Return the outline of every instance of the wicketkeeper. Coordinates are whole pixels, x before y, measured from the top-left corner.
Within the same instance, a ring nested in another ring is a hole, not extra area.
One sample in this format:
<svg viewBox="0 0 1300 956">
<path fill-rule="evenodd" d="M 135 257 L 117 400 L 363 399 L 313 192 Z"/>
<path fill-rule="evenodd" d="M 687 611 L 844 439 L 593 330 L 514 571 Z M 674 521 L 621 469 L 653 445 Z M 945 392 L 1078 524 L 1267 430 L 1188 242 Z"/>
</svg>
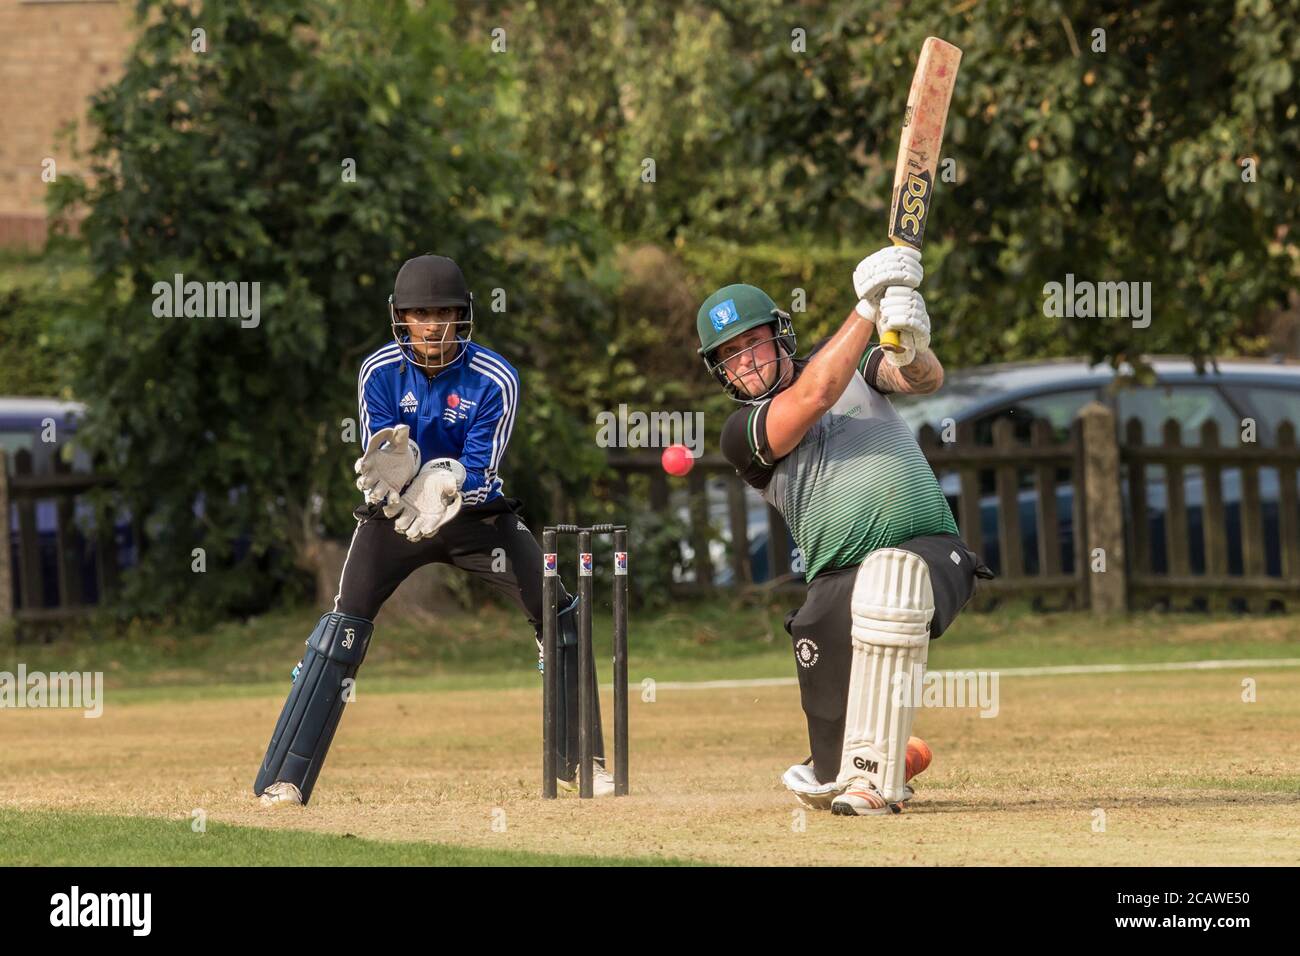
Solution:
<svg viewBox="0 0 1300 956">
<path fill-rule="evenodd" d="M 975 579 L 993 576 L 961 539 L 944 495 L 912 432 L 892 407 L 887 395 L 934 392 L 943 382 L 942 366 L 930 348 L 930 321 L 919 288 L 923 275 L 919 250 L 890 246 L 861 261 L 853 274 L 858 303 L 835 334 L 798 359 L 793 321 L 764 292 L 750 285 L 728 285 L 708 297 L 698 311 L 699 354 L 729 395 L 744 405 L 724 422 L 721 449 L 740 475 L 782 514 L 804 559 L 809 587 L 804 605 L 785 619 L 792 639 L 812 753 L 809 761 L 791 767 L 781 779 L 803 805 L 848 816 L 899 812 L 914 793 L 907 780 L 930 763 L 930 748 L 911 734 L 917 701 L 911 699 L 925 669 L 929 643 L 946 629 L 974 592 Z M 873 330 L 899 332 L 903 350 L 895 354 L 870 343 Z"/>
<path fill-rule="evenodd" d="M 451 564 L 468 572 L 518 603 L 534 628 L 540 653 L 542 557 L 539 545 L 520 516 L 520 501 L 504 496 L 499 470 L 507 449 L 520 400 L 519 376 L 503 357 L 472 341 L 473 301 L 460 268 L 449 258 L 427 254 L 408 260 L 399 271 L 388 307 L 393 341 L 369 355 L 360 366 L 357 394 L 363 455 L 354 465 L 365 502 L 353 512 L 358 522 L 345 559 L 334 606 L 320 620 L 310 637 L 253 788 L 264 804 L 307 804 L 368 647 L 379 608 L 409 574 L 428 563 Z M 561 586 L 559 623 L 560 727 L 557 746 L 561 786 L 576 790 L 577 736 L 577 600 Z M 613 778 L 603 769 L 603 743 L 597 730 L 594 782 L 596 795 L 613 793 Z"/>
</svg>

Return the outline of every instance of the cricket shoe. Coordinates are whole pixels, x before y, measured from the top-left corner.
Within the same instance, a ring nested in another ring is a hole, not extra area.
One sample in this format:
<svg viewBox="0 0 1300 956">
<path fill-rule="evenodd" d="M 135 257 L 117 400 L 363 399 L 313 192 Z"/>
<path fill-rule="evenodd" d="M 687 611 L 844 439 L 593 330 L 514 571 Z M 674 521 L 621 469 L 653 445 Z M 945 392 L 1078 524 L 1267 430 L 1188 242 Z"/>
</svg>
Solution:
<svg viewBox="0 0 1300 956">
<path fill-rule="evenodd" d="M 601 764 L 596 763 L 593 767 L 593 797 L 612 796 L 615 788 L 613 776 Z M 579 781 L 579 775 L 575 773 L 574 778 L 567 780 L 561 777 L 557 777 L 557 784 L 559 788 L 567 792 L 578 792 L 580 788 Z"/>
<path fill-rule="evenodd" d="M 831 812 L 835 815 L 849 815 L 853 816 L 880 815 L 902 812 L 902 803 L 889 804 L 872 784 L 864 778 L 856 778 L 849 785 L 847 789 L 832 801 Z"/>
<path fill-rule="evenodd" d="M 905 804 L 915 796 L 914 788 L 908 784 L 904 785 L 904 795 L 900 801 L 889 803 L 864 776 L 852 780 L 844 791 L 831 802 L 831 812 L 836 815 L 880 815 L 901 813 Z M 932 750 L 921 737 L 909 737 L 906 755 L 906 778 L 907 782 L 929 767 L 933 758 Z"/>
<path fill-rule="evenodd" d="M 294 805 L 299 806 L 303 805 L 302 794 L 298 787 L 291 783 L 283 782 L 277 782 L 267 787 L 259 799 L 259 803 L 264 807 L 272 807 L 288 805 Z"/>
</svg>

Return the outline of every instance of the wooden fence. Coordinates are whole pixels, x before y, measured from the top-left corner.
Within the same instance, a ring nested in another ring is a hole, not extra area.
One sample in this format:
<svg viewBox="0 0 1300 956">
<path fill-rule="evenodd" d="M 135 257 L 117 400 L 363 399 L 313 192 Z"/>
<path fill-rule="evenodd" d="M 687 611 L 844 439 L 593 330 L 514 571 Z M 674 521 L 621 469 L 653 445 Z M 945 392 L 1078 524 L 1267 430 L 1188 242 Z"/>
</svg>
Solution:
<svg viewBox="0 0 1300 956">
<path fill-rule="evenodd" d="M 1082 474 L 1082 422 L 1075 423 L 1064 441 L 1058 441 L 1047 421 L 1035 421 L 1027 444 L 1018 440 L 1012 421 L 1003 418 L 993 425 L 991 445 L 978 444 L 972 422 L 958 424 L 953 441 L 945 444 L 929 425 L 923 427 L 917 439 L 941 482 L 947 472 L 959 476 L 959 491 L 954 514 L 964 541 L 978 554 L 986 556 L 984 495 L 981 487 L 991 471 L 995 521 L 998 558 L 991 560 L 999 577 L 980 584 L 980 606 L 990 606 L 997 597 L 1012 594 L 1031 597 L 1055 607 L 1085 606 L 1088 592 L 1082 557 L 1083 538 L 1075 533 L 1069 554 L 1063 554 L 1057 510 L 1057 486 Z M 1034 534 L 1029 543 L 1035 548 L 1036 570 L 1027 570 L 1021 502 L 1023 478 L 1031 473 L 1033 484 L 1032 510 Z M 1082 529 L 1085 525 L 1082 496 L 1073 495 L 1071 529 Z"/>
<path fill-rule="evenodd" d="M 87 536 L 76 522 L 76 499 L 91 489 L 109 484 L 109 480 L 96 474 L 75 473 L 56 455 L 53 474 L 33 474 L 31 453 L 23 449 L 14 455 L 13 476 L 8 474 L 6 451 L 0 449 L 0 515 L 4 515 L 6 542 L 0 553 L 0 624 L 11 619 L 21 626 L 57 623 L 83 614 L 92 607 L 86 594 L 87 560 L 93 562 L 93 582 L 99 597 L 112 592 L 118 573 L 117 549 L 112 517 L 104 512 L 96 515 L 95 527 L 104 531 Z M 54 504 L 54 529 L 45 535 L 38 526 L 37 509 L 40 501 Z M 16 529 L 16 546 L 11 540 Z"/>
<path fill-rule="evenodd" d="M 995 580 L 981 583 L 977 606 L 991 607 L 1008 597 L 1028 597 L 1045 609 L 1086 608 L 1105 613 L 1150 607 L 1263 610 L 1300 607 L 1300 518 L 1296 481 L 1300 460 L 1293 426 L 1282 422 L 1274 446 L 1221 446 L 1213 421 L 1204 425 L 1199 446 L 1182 446 L 1180 423 L 1167 421 L 1160 444 L 1146 445 L 1139 422 L 1127 422 L 1122 442 L 1111 410 L 1094 402 L 1059 436 L 1042 420 L 1034 422 L 1024 440 L 1007 418 L 995 422 L 989 443 L 979 443 L 972 423 L 962 423 L 948 443 L 926 425 L 917 440 L 946 489 L 963 539 L 999 573 Z M 745 486 L 722 455 L 702 455 L 686 480 L 685 501 L 691 557 L 681 556 L 681 578 L 673 588 L 685 595 L 714 588 L 718 569 L 708 557 L 711 542 L 724 541 L 733 586 L 780 590 L 802 590 L 802 576 L 792 572 L 787 529 L 779 514 Z M 624 490 L 631 475 L 648 476 L 654 511 L 683 507 L 680 488 L 675 499 L 656 453 L 618 452 L 609 459 Z M 757 532 L 766 538 L 767 580 L 755 586 L 750 549 L 751 513 L 758 507 L 764 515 Z M 1265 467 L 1276 471 L 1275 534 L 1266 535 L 1259 474 Z M 722 529 L 710 522 L 708 483 L 723 481 L 728 514 Z M 1152 547 L 1151 501 L 1156 491 L 1165 494 L 1158 549 Z M 1235 469 L 1241 473 L 1239 504 L 1225 497 L 1222 474 Z M 1202 483 L 1198 504 L 1188 505 L 1189 475 Z M 1281 556 L 1273 573 L 1268 573 L 1269 542 L 1276 542 Z M 1239 542 L 1229 541 L 1228 513 L 1238 514 Z M 1230 545 L 1243 556 L 1240 573 L 1230 570 Z M 1198 515 L 1202 534 L 1191 539 L 1188 514 Z M 1192 555 L 1204 553 L 1203 567 L 1192 573 Z M 1156 549 L 1167 557 L 1161 567 L 1152 562 Z"/>
<path fill-rule="evenodd" d="M 1159 445 L 1145 445 L 1142 424 L 1136 418 L 1127 422 L 1122 453 L 1128 489 L 1129 587 L 1133 606 L 1160 604 L 1174 608 L 1202 605 L 1218 611 L 1232 603 L 1254 612 L 1280 606 L 1293 610 L 1300 606 L 1300 515 L 1296 480 L 1300 457 L 1293 424 L 1281 422 L 1273 447 L 1250 444 L 1226 446 L 1221 444 L 1217 424 L 1210 419 L 1201 426 L 1198 446 L 1184 446 L 1179 422 L 1166 421 Z M 1150 501 L 1149 472 L 1154 467 L 1165 489 L 1162 544 L 1165 558 L 1161 569 L 1153 561 L 1153 534 L 1148 516 L 1134 505 Z M 1268 471 L 1276 481 L 1276 494 L 1269 503 L 1276 534 L 1267 535 L 1260 483 Z M 1199 507 L 1186 502 L 1190 479 L 1198 479 L 1202 488 Z M 1225 476 L 1238 472 L 1239 493 L 1230 499 L 1224 493 Z M 1197 515 L 1202 533 L 1197 541 L 1188 533 L 1190 516 Z M 1239 551 L 1239 572 L 1230 572 L 1230 550 Z M 1271 543 L 1276 542 L 1276 574 L 1269 573 Z M 1193 573 L 1190 558 L 1197 552 L 1203 555 L 1199 573 Z M 1239 533 L 1228 536 L 1234 524 Z"/>
<path fill-rule="evenodd" d="M 984 538 L 981 527 L 981 479 L 992 482 L 996 501 L 996 539 L 1009 544 L 998 563 L 999 578 L 981 584 L 980 605 L 988 606 L 1007 593 L 1045 599 L 1049 607 L 1084 606 L 1088 598 L 1078 544 L 1068 560 L 1063 557 L 1057 529 L 1055 495 L 1061 469 L 1071 476 L 1079 471 L 1082 447 L 1081 428 L 1077 424 L 1066 441 L 1058 442 L 1045 422 L 1036 423 L 1028 446 L 1019 443 L 1009 420 L 994 426 L 991 445 L 977 445 L 971 423 L 958 426 L 954 442 L 946 443 L 927 425 L 917 439 L 939 478 L 953 472 L 961 485 L 953 512 L 965 539 L 975 552 L 983 554 Z M 682 562 L 683 578 L 673 588 L 687 596 L 714 588 L 714 563 L 701 557 L 709 554 L 710 540 L 725 540 L 732 582 L 744 588 L 752 587 L 755 577 L 750 558 L 750 513 L 762 497 L 743 483 L 723 455 L 707 454 L 699 458 L 687 479 L 686 496 L 692 557 Z M 802 575 L 791 571 L 792 559 L 787 528 L 778 510 L 763 502 L 760 533 L 766 538 L 764 552 L 768 573 L 758 590 L 800 591 L 805 587 Z M 610 457 L 611 466 L 621 475 L 644 474 L 651 481 L 653 509 L 662 512 L 669 507 L 669 479 L 665 476 L 657 453 L 618 453 Z M 1020 514 L 1022 472 L 1031 469 L 1039 488 L 1035 500 L 1038 527 L 1048 529 L 1036 539 L 1037 572 L 1026 572 Z M 728 516 L 725 536 L 708 522 L 706 484 L 711 479 L 724 481 Z M 1081 503 L 1076 501 L 1075 527 L 1082 527 Z"/>
<path fill-rule="evenodd" d="M 1263 610 L 1300 608 L 1300 512 L 1296 482 L 1300 459 L 1294 426 L 1283 422 L 1273 445 L 1224 445 L 1212 420 L 1201 428 L 1197 446 L 1182 445 L 1180 422 L 1166 422 L 1159 444 L 1147 444 L 1139 421 L 1128 421 L 1121 436 L 1109 409 L 1094 402 L 1062 436 L 1036 421 L 1023 441 L 1008 419 L 995 423 L 989 443 L 980 443 L 971 424 L 961 424 L 947 443 L 926 426 L 918 441 L 947 492 L 963 539 L 999 573 L 995 580 L 981 583 L 977 606 L 990 607 L 1009 597 L 1028 597 L 1045 609 L 1090 607 L 1102 614 L 1149 607 Z M 617 452 L 609 458 L 615 474 L 614 494 L 629 502 L 631 481 L 646 482 L 649 510 L 662 515 L 684 510 L 688 550 L 664 543 L 681 572 L 673 590 L 687 595 L 721 587 L 799 590 L 804 587 L 782 517 L 739 479 L 721 454 L 703 455 L 683 483 L 664 474 L 658 452 Z M 100 597 L 112 591 L 119 570 L 113 516 L 98 512 L 89 533 L 76 524 L 76 498 L 108 481 L 97 475 L 71 472 L 60 462 L 53 474 L 34 475 L 28 451 L 15 455 L 13 476 L 7 477 L 4 452 L 0 450 L 0 515 L 16 515 L 16 544 L 0 549 L 0 624 L 56 622 L 85 612 L 89 606 L 83 583 L 91 579 Z M 56 520 L 52 532 L 38 529 L 37 505 L 52 501 Z M 751 525 L 765 537 L 760 576 L 751 552 Z M 710 517 L 710 505 L 726 514 L 719 527 Z M 1230 478 L 1238 492 L 1225 493 Z M 725 556 L 715 563 L 717 544 Z"/>
</svg>

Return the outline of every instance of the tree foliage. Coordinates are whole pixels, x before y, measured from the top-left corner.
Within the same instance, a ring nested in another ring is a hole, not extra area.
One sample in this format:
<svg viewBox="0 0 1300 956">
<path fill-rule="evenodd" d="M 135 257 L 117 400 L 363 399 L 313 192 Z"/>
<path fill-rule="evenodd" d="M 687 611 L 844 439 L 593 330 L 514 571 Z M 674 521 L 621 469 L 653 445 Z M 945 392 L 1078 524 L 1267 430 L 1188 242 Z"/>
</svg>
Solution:
<svg viewBox="0 0 1300 956">
<path fill-rule="evenodd" d="M 192 10 L 182 4 L 140 2 L 141 34 L 121 80 L 96 96 L 91 114 L 98 136 L 89 156 L 89 179 L 67 182 L 56 199 L 60 210 L 89 209 L 80 231 L 94 268 L 93 294 L 69 318 L 77 391 L 94 406 L 80 438 L 102 457 L 127 504 L 146 520 L 150 545 L 125 604 L 147 611 L 178 607 L 257 607 L 297 579 L 292 567 L 320 530 L 342 533 L 356 497 L 347 472 L 357 449 L 343 440 L 354 416 L 359 360 L 390 336 L 385 301 L 397 268 L 410 254 L 452 248 L 468 274 L 500 275 L 500 220 L 489 200 L 506 193 L 517 172 L 507 131 L 493 116 L 500 77 L 484 52 L 464 49 L 449 32 L 449 11 L 437 5 L 210 1 Z M 154 286 L 178 274 L 189 280 L 259 283 L 261 319 L 254 328 L 233 319 L 157 316 Z M 207 573 L 188 574 L 195 546 L 207 550 Z M 206 52 L 191 49 L 194 27 L 206 31 Z M 355 161 L 355 183 L 344 180 L 344 161 Z"/>
<path fill-rule="evenodd" d="M 524 4 L 518 18 L 528 30 L 529 139 L 561 182 L 540 181 L 554 202 L 582 202 L 602 212 L 623 237 L 673 246 L 707 268 L 695 273 L 699 290 L 747 276 L 746 265 L 724 277 L 706 266 L 717 243 L 742 248 L 781 244 L 810 262 L 853 261 L 882 244 L 902 112 L 917 53 L 926 34 L 942 35 L 965 50 L 943 154 L 955 163 L 955 182 L 941 182 L 928 235 L 926 292 L 951 366 L 1057 354 L 1085 354 L 1096 360 L 1156 352 L 1218 354 L 1255 349 L 1261 314 L 1283 305 L 1300 269 L 1294 226 L 1300 216 L 1300 130 L 1295 63 L 1300 62 L 1300 5 L 1293 0 L 1206 4 L 984 3 L 979 4 L 826 2 L 796 6 L 773 0 L 721 0 L 673 5 L 671 15 L 625 0 Z M 1148 330 L 1117 321 L 1048 319 L 1043 314 L 1043 286 L 1071 274 L 1094 281 L 1150 281 L 1156 310 Z M 846 271 L 806 273 L 815 323 L 842 310 L 852 298 Z M 640 182 L 637 164 L 646 156 L 656 159 L 657 183 Z M 1258 161 L 1258 181 L 1243 182 L 1245 159 Z"/>
<path fill-rule="evenodd" d="M 140 0 L 141 35 L 120 81 L 96 97 L 88 175 L 56 186 L 56 213 L 89 210 L 80 232 L 94 269 L 93 293 L 61 312 L 71 381 L 93 410 L 83 436 L 117 474 L 130 505 L 152 523 L 155 541 L 132 598 L 138 608 L 259 606 L 294 589 L 298 564 L 316 536 L 346 534 L 355 499 L 341 424 L 353 415 L 357 363 L 388 336 L 384 301 L 403 258 L 434 249 L 458 258 L 480 300 L 476 336 L 520 368 L 525 396 L 505 471 L 511 490 L 529 503 L 533 523 L 615 509 L 594 416 L 619 405 L 708 410 L 711 435 L 730 409 L 694 353 L 693 310 L 706 293 L 730 281 L 753 281 L 793 307 L 803 344 L 832 331 L 852 304 L 851 266 L 884 243 L 890 184 L 908 83 L 924 36 L 940 34 L 965 50 L 944 151 L 955 176 L 939 183 L 924 256 L 935 349 L 948 367 L 1068 354 L 1115 360 L 1158 351 L 1218 355 L 1255 350 L 1263 314 L 1283 305 L 1300 272 L 1296 63 L 1300 63 L 1300 0 L 1129 4 L 1057 0 L 1045 4 L 741 0 L 688 0 L 660 6 L 625 0 L 381 1 Z M 1043 287 L 1066 277 L 1151 283 L 1155 309 L 1150 329 L 1115 320 L 1046 318 Z M 260 282 L 262 321 L 254 330 L 230 320 L 154 317 L 152 286 L 178 273 L 200 281 Z M 209 550 L 207 575 L 181 574 L 199 544 Z M 192 50 L 194 28 L 206 30 L 207 51 Z M 356 182 L 343 182 L 341 163 L 356 160 Z M 1257 181 L 1243 181 L 1245 159 L 1256 162 Z"/>
</svg>

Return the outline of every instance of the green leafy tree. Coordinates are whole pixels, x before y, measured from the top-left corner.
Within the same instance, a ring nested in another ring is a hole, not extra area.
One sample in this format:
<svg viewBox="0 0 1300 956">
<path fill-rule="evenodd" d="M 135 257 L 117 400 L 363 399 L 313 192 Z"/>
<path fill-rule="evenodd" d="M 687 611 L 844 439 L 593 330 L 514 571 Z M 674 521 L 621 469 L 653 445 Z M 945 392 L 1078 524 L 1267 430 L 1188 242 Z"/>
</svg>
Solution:
<svg viewBox="0 0 1300 956">
<path fill-rule="evenodd" d="M 81 233 L 95 271 L 93 296 L 71 303 L 52 339 L 70 343 L 74 381 L 93 413 L 84 437 L 113 466 L 133 507 L 150 518 L 156 535 L 136 593 L 140 606 L 254 606 L 286 591 L 319 536 L 346 533 L 355 499 L 340 422 L 355 414 L 352 393 L 358 360 L 387 336 L 384 302 L 395 270 L 407 255 L 437 248 L 460 260 L 481 302 L 477 336 L 520 368 L 525 397 L 505 469 L 512 492 L 526 499 L 533 524 L 621 508 L 595 436 L 595 414 L 620 404 L 707 410 L 711 436 L 730 408 L 693 354 L 694 305 L 722 283 L 751 280 L 791 306 L 804 345 L 833 330 L 852 303 L 851 265 L 885 241 L 889 190 L 908 83 L 924 36 L 941 35 L 965 50 L 944 150 L 952 175 L 940 180 L 924 253 L 935 346 L 949 367 L 1070 354 L 1113 360 L 1145 353 L 1225 354 L 1258 350 L 1263 317 L 1283 304 L 1298 275 L 1300 0 L 1224 4 L 1014 3 L 692 0 L 661 6 L 618 0 L 417 3 L 218 0 L 194 7 L 149 0 L 139 4 L 143 32 L 121 81 L 96 99 L 90 176 L 56 186 L 57 211 L 90 210 Z M 154 318 L 152 285 L 178 272 L 190 279 L 261 282 L 263 320 L 256 330 L 214 320 Z M 1045 317 L 1044 286 L 1069 274 L 1093 281 L 1150 281 L 1154 312 L 1150 329 L 1115 320 Z M 207 576 L 178 574 L 197 544 L 210 550 Z M 252 551 L 236 562 L 232 539 L 252 528 Z M 357 182 L 343 183 L 339 164 L 356 159 Z M 206 52 L 191 50 L 193 29 L 206 30 Z"/>
<path fill-rule="evenodd" d="M 623 241 L 660 243 L 691 265 L 692 287 L 704 292 L 722 281 L 770 274 L 768 249 L 781 244 L 806 262 L 796 272 L 815 328 L 836 320 L 851 302 L 847 265 L 883 243 L 901 117 L 916 56 L 926 35 L 941 35 L 965 50 L 943 155 L 953 162 L 951 179 L 941 181 L 927 236 L 927 293 L 944 357 L 952 366 L 1069 354 L 1107 360 L 1157 351 L 1206 355 L 1257 351 L 1264 317 L 1284 305 L 1300 269 L 1294 226 L 1300 219 L 1300 123 L 1297 119 L 1300 4 L 1295 0 L 1192 6 L 1167 0 L 1139 5 L 1083 2 L 946 4 L 934 0 L 866 5 L 850 0 L 793 5 L 773 0 L 704 0 L 674 4 L 669 14 L 626 0 L 553 0 L 495 10 L 492 16 L 516 18 L 529 103 L 527 139 L 549 165 L 533 186 L 552 205 L 579 203 L 598 210 Z M 1150 281 L 1153 323 L 1143 330 L 1121 320 L 1049 318 L 1043 312 L 1044 286 L 1069 274 L 1092 281 Z M 741 250 L 734 273 L 720 274 L 717 250 Z M 648 186 L 636 176 L 644 156 L 656 159 L 657 181 Z M 1254 161 L 1255 182 L 1244 181 L 1246 160 Z"/>
<path fill-rule="evenodd" d="M 121 80 L 96 96 L 90 115 L 97 134 L 86 178 L 64 183 L 54 198 L 58 213 L 88 210 L 79 232 L 95 272 L 92 293 L 68 311 L 67 333 L 79 396 L 91 402 L 90 417 L 79 436 L 116 476 L 123 501 L 146 522 L 148 546 L 122 604 L 134 611 L 256 609 L 304 584 L 320 535 L 345 533 L 356 498 L 349 467 L 358 450 L 344 431 L 356 415 L 355 386 L 360 359 L 390 336 L 385 300 L 402 260 L 433 248 L 454 255 L 469 275 L 500 276 L 500 214 L 487 200 L 507 193 L 517 174 L 509 128 L 493 114 L 501 78 L 487 52 L 464 47 L 450 31 L 448 9 L 439 4 L 210 1 L 196 6 L 146 0 L 138 4 L 141 32 Z M 260 323 L 245 328 L 238 319 L 157 316 L 155 285 L 178 274 L 189 280 L 260 283 Z M 206 549 L 207 573 L 188 574 L 195 547 Z M 206 32 L 206 50 L 195 50 L 194 29 Z M 355 182 L 343 174 L 355 162 Z"/>
</svg>

